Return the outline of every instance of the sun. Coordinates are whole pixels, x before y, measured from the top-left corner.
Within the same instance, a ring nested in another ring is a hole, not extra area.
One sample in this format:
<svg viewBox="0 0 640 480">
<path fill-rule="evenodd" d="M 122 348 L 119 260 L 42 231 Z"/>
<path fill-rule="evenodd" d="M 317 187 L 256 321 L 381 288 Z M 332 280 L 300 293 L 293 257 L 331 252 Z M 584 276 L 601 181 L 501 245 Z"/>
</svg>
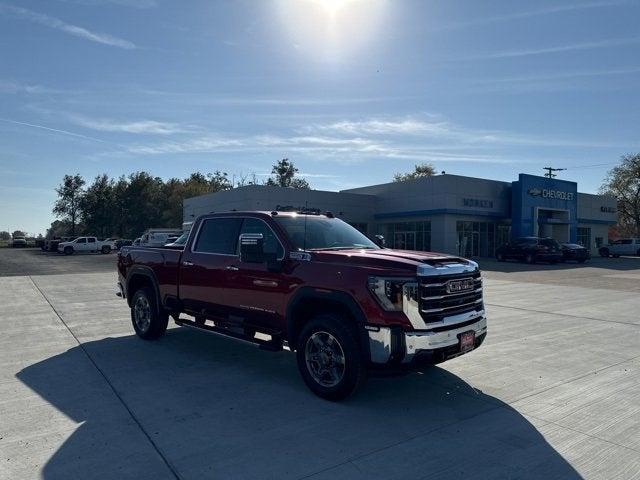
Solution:
<svg viewBox="0 0 640 480">
<path fill-rule="evenodd" d="M 342 10 L 347 4 L 352 3 L 359 0 L 312 0 L 316 3 L 322 6 L 326 11 L 329 15 L 334 16 L 338 14 L 340 10 Z"/>
<path fill-rule="evenodd" d="M 370 45 L 385 16 L 388 0 L 277 0 L 279 14 L 289 36 L 290 43 L 298 54 L 310 59 L 337 62 L 341 61 Z"/>
</svg>

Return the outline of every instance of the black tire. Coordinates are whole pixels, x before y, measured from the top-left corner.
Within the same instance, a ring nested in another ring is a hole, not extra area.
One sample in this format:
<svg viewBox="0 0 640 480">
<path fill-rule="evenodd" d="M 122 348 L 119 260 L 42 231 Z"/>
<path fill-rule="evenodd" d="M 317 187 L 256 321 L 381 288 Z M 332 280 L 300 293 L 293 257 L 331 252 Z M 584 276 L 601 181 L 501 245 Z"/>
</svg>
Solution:
<svg viewBox="0 0 640 480">
<path fill-rule="evenodd" d="M 613 256 L 612 254 L 613 258 L 618 258 L 621 256 L 618 254 L 613 254 Z"/>
<path fill-rule="evenodd" d="M 358 337 L 357 329 L 355 325 L 337 315 L 331 314 L 320 314 L 309 321 L 304 327 L 298 338 L 296 355 L 299 371 L 309 389 L 319 397 L 332 401 L 342 400 L 351 395 L 367 381 L 367 361 L 364 356 Z M 328 352 L 323 352 L 316 342 L 324 343 L 327 348 Z M 335 353 L 341 351 L 343 362 L 341 367 L 339 362 L 340 354 Z M 323 383 L 322 369 L 328 374 Z M 314 360 L 314 355 L 319 360 Z"/>
<path fill-rule="evenodd" d="M 579 259 L 578 262 L 582 264 L 586 262 L 586 259 Z"/>
<path fill-rule="evenodd" d="M 503 262 L 505 261 L 505 257 L 504 257 L 503 253 L 499 252 L 497 253 L 496 254 L 496 260 L 499 262 Z"/>
<path fill-rule="evenodd" d="M 107 245 L 103 245 L 105 246 L 102 246 L 101 251 L 102 254 L 107 254 L 111 252 L 111 248 Z"/>
<path fill-rule="evenodd" d="M 610 256 L 610 252 L 609 249 L 605 248 L 601 248 L 600 250 L 599 248 L 599 253 L 601 257 L 607 258 Z"/>
<path fill-rule="evenodd" d="M 69 246 L 66 246 L 63 251 L 65 255 L 71 255 L 75 252 L 74 251 L 73 247 Z"/>
<path fill-rule="evenodd" d="M 536 263 L 536 258 L 534 254 L 532 253 L 527 253 L 524 258 L 525 263 L 529 264 L 533 264 Z"/>
<path fill-rule="evenodd" d="M 156 296 L 152 288 L 148 287 L 142 287 L 135 292 L 131 301 L 131 318 L 133 327 L 137 335 L 141 338 L 147 340 L 154 340 L 162 336 L 165 332 L 167 328 L 169 315 L 164 309 L 158 308 Z"/>
</svg>

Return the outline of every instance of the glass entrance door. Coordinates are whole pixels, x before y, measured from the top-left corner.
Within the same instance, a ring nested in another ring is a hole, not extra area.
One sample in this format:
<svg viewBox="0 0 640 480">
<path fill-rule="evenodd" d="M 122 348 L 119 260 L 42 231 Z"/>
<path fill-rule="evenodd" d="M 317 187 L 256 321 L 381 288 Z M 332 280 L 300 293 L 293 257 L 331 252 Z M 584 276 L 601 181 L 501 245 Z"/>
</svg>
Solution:
<svg viewBox="0 0 640 480">
<path fill-rule="evenodd" d="M 411 250 L 415 250 L 415 239 L 416 237 L 415 232 L 395 232 L 394 237 L 394 247 L 392 248 L 398 249 Z"/>
</svg>

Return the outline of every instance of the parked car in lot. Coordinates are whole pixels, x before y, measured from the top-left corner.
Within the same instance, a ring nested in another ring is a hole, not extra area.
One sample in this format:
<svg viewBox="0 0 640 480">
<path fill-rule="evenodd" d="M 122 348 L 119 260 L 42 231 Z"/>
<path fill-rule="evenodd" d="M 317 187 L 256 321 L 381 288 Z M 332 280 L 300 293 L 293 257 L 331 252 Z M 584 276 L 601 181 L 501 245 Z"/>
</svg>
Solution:
<svg viewBox="0 0 640 480">
<path fill-rule="evenodd" d="M 563 261 L 576 261 L 580 263 L 584 263 L 591 258 L 591 254 L 589 250 L 583 246 L 578 244 L 567 243 L 563 243 L 561 246 Z"/>
<path fill-rule="evenodd" d="M 67 242 L 73 239 L 74 238 L 68 237 L 55 237 L 51 239 L 46 239 L 43 246 L 42 245 L 42 250 L 45 251 L 57 252 L 57 248 L 60 243 L 63 242 Z"/>
<path fill-rule="evenodd" d="M 114 242 L 114 246 L 116 250 L 120 250 L 123 246 L 130 246 L 133 244 L 133 240 L 129 239 L 119 239 Z"/>
<path fill-rule="evenodd" d="M 183 249 L 125 247 L 118 254 L 118 273 L 119 295 L 127 299 L 135 332 L 141 339 L 152 340 L 164 334 L 170 316 L 180 325 L 241 340 L 268 350 L 288 349 L 296 352 L 299 371 L 307 386 L 320 397 L 333 400 L 343 399 L 362 385 L 371 370 L 400 370 L 442 362 L 480 347 L 488 330 L 483 301 L 481 272 L 475 262 L 452 255 L 381 248 L 353 227 L 329 214 L 324 215 L 289 212 L 229 212 L 202 216 L 197 219 Z M 193 316 L 194 320 L 183 317 L 183 313 Z"/>
<path fill-rule="evenodd" d="M 110 253 L 114 247 L 113 242 L 107 241 L 100 241 L 95 237 L 78 237 L 73 240 L 65 242 L 60 242 L 57 247 L 59 253 L 63 253 L 66 255 L 70 255 L 76 253 L 92 252 L 96 253 L 99 252 L 105 254 Z"/>
<path fill-rule="evenodd" d="M 148 229 L 142 236 L 140 239 L 140 246 L 157 247 L 161 247 L 170 242 L 178 238 L 182 234 L 182 230 L 178 229 Z"/>
<path fill-rule="evenodd" d="M 12 238 L 12 244 L 11 242 L 12 247 L 17 248 L 23 248 L 27 247 L 27 242 L 26 238 L 21 236 L 17 236 Z"/>
<path fill-rule="evenodd" d="M 502 245 L 496 249 L 496 259 L 499 261 L 514 259 L 532 264 L 541 261 L 552 263 L 556 263 L 562 260 L 563 256 L 560 244 L 552 238 L 546 237 L 537 237 L 532 236 L 528 237 L 519 237 L 506 244 Z"/>
<path fill-rule="evenodd" d="M 603 257 L 607 257 L 612 256 L 616 258 L 622 255 L 636 255 L 640 256 L 640 238 L 624 238 L 626 239 L 621 239 L 611 242 L 607 245 L 600 247 L 599 254 Z"/>
</svg>

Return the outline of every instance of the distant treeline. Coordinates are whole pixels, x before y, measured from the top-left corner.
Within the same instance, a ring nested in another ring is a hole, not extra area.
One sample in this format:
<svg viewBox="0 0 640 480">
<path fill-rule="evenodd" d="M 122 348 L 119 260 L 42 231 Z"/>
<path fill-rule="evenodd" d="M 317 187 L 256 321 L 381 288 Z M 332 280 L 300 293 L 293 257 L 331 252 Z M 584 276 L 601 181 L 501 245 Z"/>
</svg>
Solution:
<svg viewBox="0 0 640 480">
<path fill-rule="evenodd" d="M 60 219 L 53 222 L 47 233 L 47 237 L 88 234 L 100 237 L 135 238 L 147 229 L 157 227 L 181 227 L 183 220 L 183 199 L 234 188 L 240 186 L 257 183 L 255 175 L 240 178 L 234 185 L 225 172 L 216 171 L 208 174 L 194 173 L 184 179 L 172 178 L 166 181 L 147 172 L 141 171 L 114 179 L 105 174 L 99 175 L 88 185 L 84 178 L 78 174 L 65 176 L 57 190 L 58 197 L 52 212 Z M 310 188 L 304 179 L 294 178 L 298 169 L 287 159 L 283 159 L 273 166 L 272 176 L 263 183 L 270 185 L 297 188 Z"/>
</svg>

